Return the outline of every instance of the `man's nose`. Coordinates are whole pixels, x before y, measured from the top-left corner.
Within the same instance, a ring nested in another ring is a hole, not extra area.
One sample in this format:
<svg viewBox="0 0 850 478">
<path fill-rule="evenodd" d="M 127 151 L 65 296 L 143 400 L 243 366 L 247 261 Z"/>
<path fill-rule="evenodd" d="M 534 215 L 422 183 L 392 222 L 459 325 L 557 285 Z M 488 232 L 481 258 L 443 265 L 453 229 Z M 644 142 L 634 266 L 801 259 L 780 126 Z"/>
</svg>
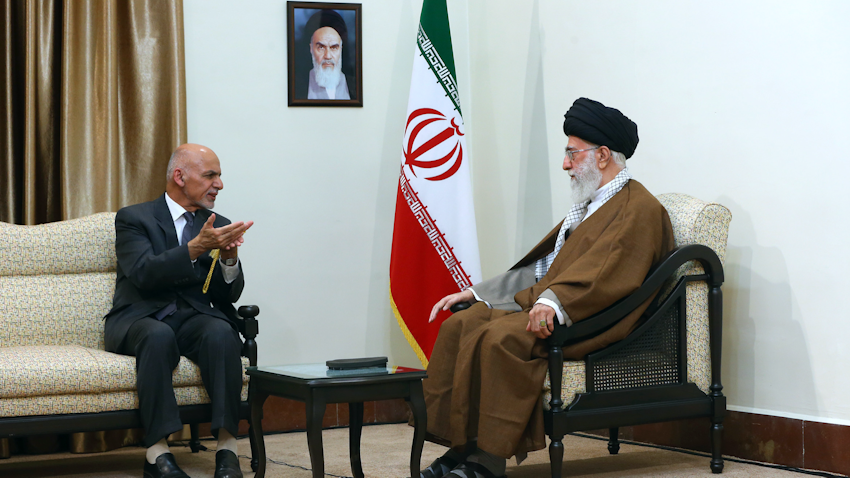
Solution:
<svg viewBox="0 0 850 478">
<path fill-rule="evenodd" d="M 214 181 L 213 186 L 216 188 L 220 190 L 223 189 L 223 181 L 219 178 L 218 178 Z"/>
<path fill-rule="evenodd" d="M 565 155 L 562 168 L 563 170 L 567 170 L 571 169 L 571 163 L 570 159 L 568 155 Z"/>
</svg>

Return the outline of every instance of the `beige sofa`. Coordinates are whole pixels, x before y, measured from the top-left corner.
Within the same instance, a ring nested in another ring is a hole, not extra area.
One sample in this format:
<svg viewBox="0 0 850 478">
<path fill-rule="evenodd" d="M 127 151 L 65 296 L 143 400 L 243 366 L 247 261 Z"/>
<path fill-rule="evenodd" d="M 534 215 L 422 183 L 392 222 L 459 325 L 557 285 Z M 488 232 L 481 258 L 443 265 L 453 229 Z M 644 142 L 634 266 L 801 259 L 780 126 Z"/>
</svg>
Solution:
<svg viewBox="0 0 850 478">
<path fill-rule="evenodd" d="M 139 427 L 135 358 L 104 351 L 103 317 L 111 309 L 116 273 L 114 213 L 101 213 L 83 218 L 35 226 L 19 226 L 0 222 L 0 248 L 4 252 L 0 265 L 0 438 L 47 433 L 62 433 Z M 198 367 L 183 356 L 173 375 L 174 390 L 184 423 L 192 423 L 192 449 L 198 451 L 197 423 L 210 420 L 209 398 L 203 386 Z M 240 307 L 240 331 L 245 338 L 243 368 L 256 363 L 257 307 Z M 248 376 L 243 372 L 242 406 L 241 417 L 248 419 Z"/>
</svg>

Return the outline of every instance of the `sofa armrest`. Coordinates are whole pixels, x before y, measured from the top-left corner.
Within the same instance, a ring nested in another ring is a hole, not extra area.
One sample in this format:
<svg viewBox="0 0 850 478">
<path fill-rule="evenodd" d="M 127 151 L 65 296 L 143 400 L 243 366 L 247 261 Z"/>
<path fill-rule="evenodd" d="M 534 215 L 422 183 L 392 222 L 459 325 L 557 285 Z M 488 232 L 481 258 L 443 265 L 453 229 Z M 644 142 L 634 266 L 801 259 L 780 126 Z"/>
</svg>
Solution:
<svg viewBox="0 0 850 478">
<path fill-rule="evenodd" d="M 247 305 L 238 307 L 238 312 L 240 319 L 236 322 L 240 333 L 245 339 L 242 351 L 242 355 L 248 358 L 251 366 L 257 366 L 257 345 L 254 339 L 258 334 L 258 322 L 255 317 L 259 314 L 259 307 L 255 305 Z"/>
</svg>

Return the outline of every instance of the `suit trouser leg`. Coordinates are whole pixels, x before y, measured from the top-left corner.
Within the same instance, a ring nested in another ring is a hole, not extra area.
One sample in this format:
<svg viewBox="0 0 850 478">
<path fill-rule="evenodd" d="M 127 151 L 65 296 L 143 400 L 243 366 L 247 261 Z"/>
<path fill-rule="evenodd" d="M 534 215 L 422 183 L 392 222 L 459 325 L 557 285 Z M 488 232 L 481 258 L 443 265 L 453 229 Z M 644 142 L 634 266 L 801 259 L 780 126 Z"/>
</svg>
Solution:
<svg viewBox="0 0 850 478">
<path fill-rule="evenodd" d="M 177 332 L 177 342 L 180 352 L 199 366 L 204 385 L 211 399 L 212 411 L 211 431 L 217 436 L 219 428 L 224 428 L 234 436 L 238 435 L 238 422 L 242 383 L 241 349 L 242 343 L 238 334 L 227 321 L 209 315 L 195 315 L 185 320 Z"/>
<path fill-rule="evenodd" d="M 180 355 L 174 331 L 169 325 L 152 318 L 147 317 L 138 320 L 130 327 L 124 342 L 119 350 L 121 354 L 136 356 L 137 387 L 141 419 L 145 432 L 144 446 L 149 447 L 161 439 L 182 429 L 182 425 L 172 385 L 172 373 L 179 363 Z"/>
</svg>

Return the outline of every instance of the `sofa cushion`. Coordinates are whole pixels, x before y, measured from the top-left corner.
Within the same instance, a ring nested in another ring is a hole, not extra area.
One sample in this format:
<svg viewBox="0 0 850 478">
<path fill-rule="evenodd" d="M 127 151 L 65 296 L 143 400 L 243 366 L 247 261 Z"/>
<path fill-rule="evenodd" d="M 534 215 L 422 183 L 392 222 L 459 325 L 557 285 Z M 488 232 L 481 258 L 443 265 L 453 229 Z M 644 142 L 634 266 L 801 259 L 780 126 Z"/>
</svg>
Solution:
<svg viewBox="0 0 850 478">
<path fill-rule="evenodd" d="M 16 417 L 71 414 L 80 413 L 96 413 L 113 411 L 138 409 L 138 397 L 135 391 L 124 391 L 90 394 L 72 394 L 0 399 L 0 417 Z M 174 391 L 178 406 L 210 403 L 209 397 L 203 386 L 190 386 L 188 387 L 176 387 Z M 244 383 L 241 393 L 241 401 L 247 401 L 248 384 Z"/>
<path fill-rule="evenodd" d="M 703 244 L 713 249 L 723 263 L 724 262 L 728 235 L 728 228 L 732 217 L 730 211 L 725 207 L 716 203 L 709 203 L 681 193 L 666 193 L 656 197 L 666 209 L 673 225 L 675 239 L 678 246 L 693 244 Z"/>
<path fill-rule="evenodd" d="M 115 213 L 101 213 L 81 218 L 33 226 L 23 226 L 0 222 L 0 235 L 3 239 L 4 246 L 14 253 L 13 260 L 0 261 L 0 276 L 59 274 L 98 272 L 112 272 L 116 271 L 115 236 L 114 225 Z"/>
<path fill-rule="evenodd" d="M 72 346 L 40 346 L 0 347 L 0 399 L 57 395 L 96 394 L 105 392 L 134 391 L 136 386 L 135 358 L 94 349 Z M 199 368 L 186 357 L 182 357 L 172 376 L 174 387 L 203 386 Z M 242 356 L 243 372 L 243 383 L 249 382 L 244 370 L 248 365 L 248 359 Z"/>
<path fill-rule="evenodd" d="M 0 302 L 0 346 L 5 347 L 31 345 L 75 345 L 100 349 L 104 349 L 104 316 L 110 311 L 115 284 L 115 272 L 71 274 L 0 277 L 0 288 L 3 292 Z"/>
<path fill-rule="evenodd" d="M 572 403 L 576 395 L 582 393 L 586 393 L 586 366 L 584 361 L 564 361 L 563 368 L 561 398 L 565 407 Z M 543 404 L 545 411 L 550 409 L 549 403 L 552 397 L 550 376 L 547 372 L 543 388 Z"/>
</svg>

